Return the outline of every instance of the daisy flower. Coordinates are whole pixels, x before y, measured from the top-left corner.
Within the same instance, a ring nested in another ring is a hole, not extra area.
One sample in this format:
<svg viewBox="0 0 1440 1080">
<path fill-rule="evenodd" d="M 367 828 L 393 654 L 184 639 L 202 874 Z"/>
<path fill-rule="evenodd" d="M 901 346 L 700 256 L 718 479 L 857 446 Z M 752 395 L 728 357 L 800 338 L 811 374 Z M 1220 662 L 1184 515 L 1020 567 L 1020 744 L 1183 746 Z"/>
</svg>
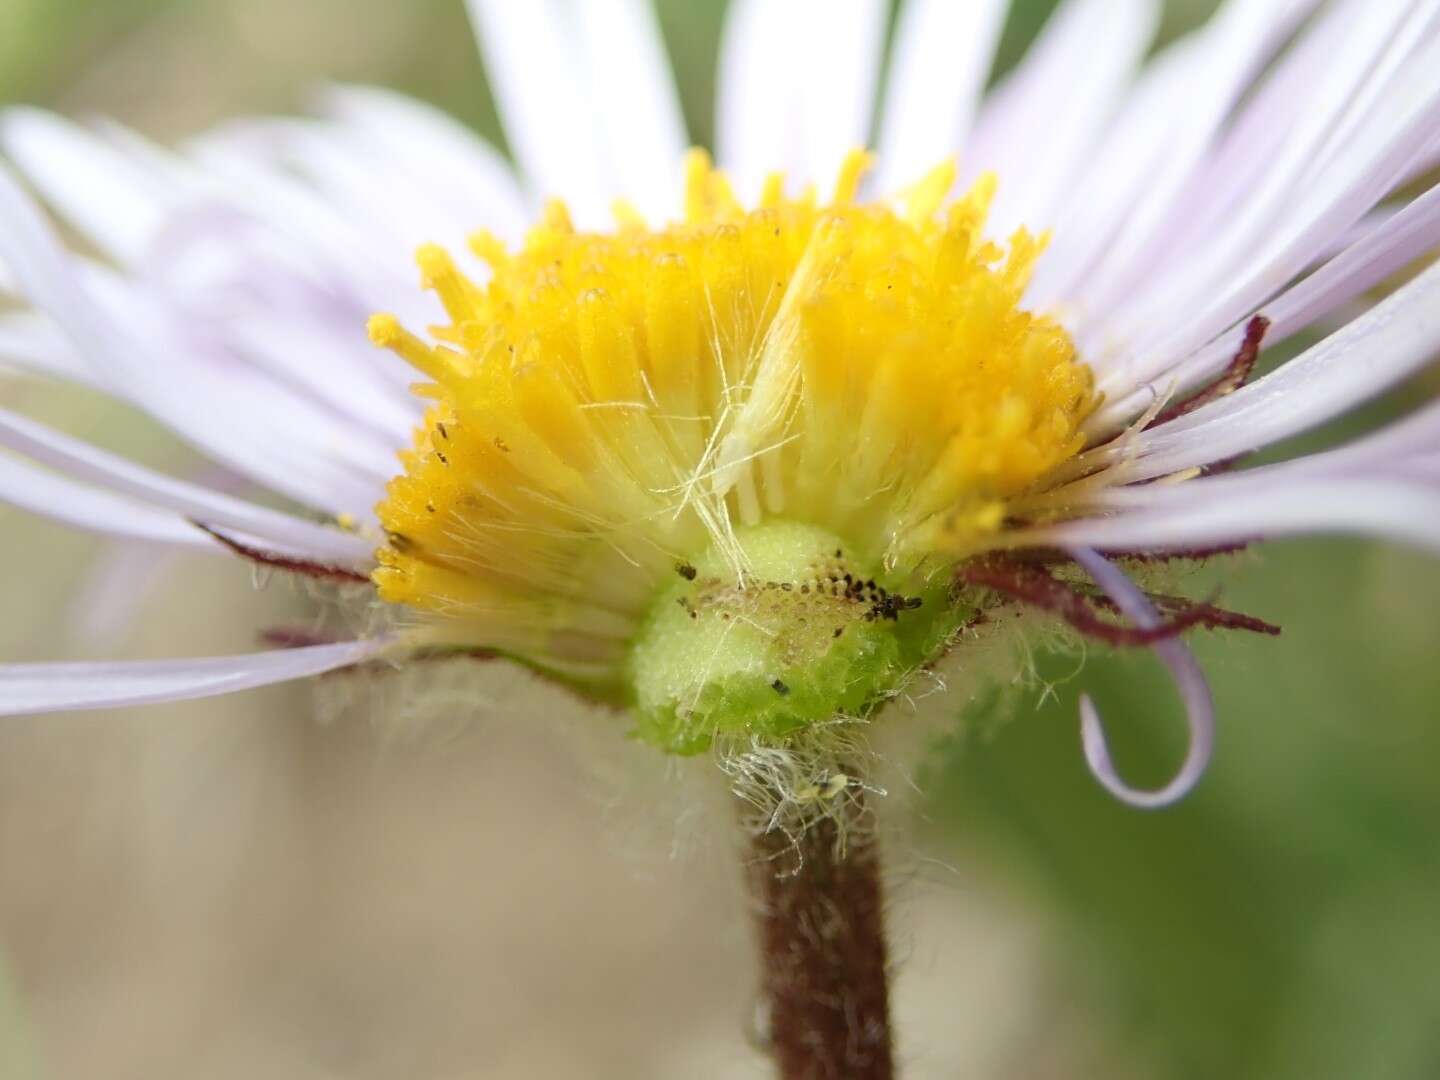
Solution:
<svg viewBox="0 0 1440 1080">
<path fill-rule="evenodd" d="M 363 637 L 224 658 L 0 666 L 1 709 L 15 713 L 150 703 L 227 692 L 422 651 L 492 651 L 634 712 L 637 733 L 667 750 L 693 754 L 722 734 L 780 739 L 836 715 L 865 716 L 920 670 L 964 649 L 1000 600 L 1040 607 L 1109 642 L 1154 645 L 1178 677 L 1192 727 L 1190 759 L 1165 791 L 1133 792 L 1113 773 L 1094 705 L 1083 705 L 1084 748 L 1101 782 L 1132 803 L 1162 804 L 1187 791 L 1206 764 L 1212 719 L 1206 682 L 1175 633 L 1194 625 L 1270 628 L 1205 604 L 1145 596 L 1120 567 L 1305 531 L 1362 531 L 1440 547 L 1440 413 L 1433 407 L 1354 446 L 1228 474 L 1237 458 L 1332 418 L 1418 371 L 1440 344 L 1434 268 L 1359 311 L 1371 291 L 1440 240 L 1438 193 L 1394 197 L 1440 158 L 1440 19 L 1433 4 L 1226 4 L 1203 29 L 1149 59 L 1154 3 L 1064 3 L 1018 68 L 981 97 L 1006 5 L 909 1 L 898 14 L 878 125 L 870 130 L 885 40 L 886 4 L 857 0 L 826 20 L 802 5 L 734 4 L 722 43 L 716 167 L 690 151 L 652 13 L 642 3 L 503 5 L 476 0 L 470 8 L 516 160 L 514 166 L 440 113 L 378 88 L 327 88 L 314 119 L 248 119 L 165 150 L 107 121 L 84 127 L 32 109 L 5 113 L 2 140 L 13 172 L 0 173 L 0 285 L 25 303 L 0 323 L 5 361 L 29 374 L 83 384 L 143 409 L 240 481 L 292 503 L 285 511 L 146 469 L 13 412 L 0 412 L 0 495 L 25 508 L 98 533 L 252 561 L 369 590 L 391 617 Z M 1330 335 L 1268 375 L 1246 383 L 1259 350 L 1321 325 Z M 19 177 L 94 250 L 68 251 Z M 434 244 L 472 230 L 466 264 Z M 404 270 L 415 249 L 429 305 Z"/>
<path fill-rule="evenodd" d="M 16 370 L 105 392 L 147 413 L 215 463 L 213 487 L 150 470 L 10 410 L 0 412 L 0 497 L 83 530 L 255 563 L 330 583 L 368 628 L 345 641 L 272 631 L 273 650 L 220 658 L 0 665 L 0 711 L 13 714 L 154 703 L 223 693 L 356 666 L 463 653 L 522 665 L 628 717 L 631 735 L 675 756 L 712 752 L 760 812 L 760 855 L 823 860 L 864 810 L 863 731 L 925 674 L 963 672 L 1027 610 L 1114 645 L 1151 646 L 1173 674 L 1190 722 L 1190 752 L 1172 783 L 1134 790 L 1112 767 L 1095 703 L 1082 700 L 1083 750 L 1100 783 L 1134 806 L 1165 806 L 1192 788 L 1208 762 L 1215 718 L 1205 677 L 1178 635 L 1196 626 L 1274 633 L 1269 623 L 1175 594 L 1176 564 L 1296 532 L 1361 532 L 1440 550 L 1440 406 L 1338 449 L 1246 470 L 1242 458 L 1337 416 L 1414 375 L 1440 350 L 1440 265 L 1409 273 L 1440 244 L 1440 191 L 1422 185 L 1440 159 L 1440 4 L 1229 0 L 1202 29 L 1153 55 L 1154 0 L 1066 0 L 1016 69 L 984 94 L 1006 3 L 906 0 L 890 33 L 885 0 L 732 3 L 723 37 L 715 155 L 690 149 L 653 14 L 642 0 L 469 4 L 515 162 L 425 105 L 373 87 L 328 87 L 310 118 L 237 121 L 167 149 L 104 120 L 83 126 L 31 109 L 0 118 L 0 288 L 20 301 L 0 316 L 0 356 Z M 828 879 L 759 875 L 768 986 L 775 1009 L 839 983 L 852 1010 L 884 1027 L 884 966 L 873 850 L 863 843 Z M 850 1047 L 849 1075 L 888 1075 L 888 1035 L 857 1045 L 830 1017 L 776 1015 L 777 1057 L 792 1076 L 817 1041 Z M 841 897 L 869 954 L 785 965 L 806 948 L 798 915 Z M 1319 341 L 1252 380 L 1261 351 L 1307 332 Z M 50 214 L 82 242 L 67 249 Z"/>
<path fill-rule="evenodd" d="M 0 349 L 12 368 L 101 390 L 139 408 L 205 454 L 231 482 L 281 495 L 287 511 L 155 472 L 8 410 L 0 414 L 0 494 L 19 506 L 101 534 L 253 561 L 367 590 L 390 615 L 374 634 L 225 658 L 0 666 L 0 709 L 14 713 L 140 704 L 217 694 L 435 649 L 494 652 L 633 712 L 637 733 L 667 750 L 693 754 L 724 734 L 780 740 L 832 716 L 866 716 L 917 671 L 963 651 L 1000 600 L 1038 607 L 1115 644 L 1153 644 L 1177 676 L 1192 727 L 1191 754 L 1176 781 L 1159 792 L 1132 791 L 1113 772 L 1093 703 L 1082 710 L 1085 753 L 1102 783 L 1135 804 L 1160 805 L 1187 791 L 1206 764 L 1213 720 L 1205 680 L 1175 633 L 1195 625 L 1271 628 L 1206 604 L 1144 595 L 1121 568 L 1302 531 L 1360 531 L 1440 547 L 1440 415 L 1434 407 L 1351 446 L 1259 469 L 1224 471 L 1244 455 L 1323 422 L 1400 382 L 1430 360 L 1440 339 L 1433 268 L 1364 309 L 1371 292 L 1440 240 L 1440 196 L 1397 197 L 1440 158 L 1440 18 L 1433 3 L 1227 3 L 1202 29 L 1150 58 L 1155 3 L 1065 2 L 1017 68 L 982 96 L 1006 4 L 903 3 L 885 61 L 887 4 L 855 0 L 823 18 L 807 4 L 734 3 L 722 41 L 716 168 L 688 142 L 652 14 L 643 3 L 470 4 L 515 163 L 428 107 L 377 88 L 329 87 L 312 118 L 238 121 L 167 150 L 107 121 L 81 126 L 35 110 L 10 109 L 0 132 L 11 170 L 0 174 L 0 286 L 23 302 L 0 322 Z M 1266 376 L 1246 382 L 1260 349 L 1321 326 L 1329 336 Z M 73 228 L 90 254 L 66 250 L 40 204 Z M 467 263 L 434 245 L 471 230 Z M 404 270 L 416 247 L 428 303 Z"/>
</svg>

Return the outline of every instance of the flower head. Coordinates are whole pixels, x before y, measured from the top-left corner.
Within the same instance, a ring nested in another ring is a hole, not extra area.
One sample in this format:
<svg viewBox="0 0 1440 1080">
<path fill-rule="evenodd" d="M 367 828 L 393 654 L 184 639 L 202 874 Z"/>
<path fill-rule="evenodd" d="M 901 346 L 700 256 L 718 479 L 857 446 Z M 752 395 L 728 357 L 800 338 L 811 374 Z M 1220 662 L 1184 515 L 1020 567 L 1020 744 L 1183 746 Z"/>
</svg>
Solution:
<svg viewBox="0 0 1440 1080">
<path fill-rule="evenodd" d="M 1006 503 L 1081 449 L 1080 421 L 1093 405 L 1092 379 L 1060 326 L 1019 306 L 1040 246 L 1022 229 L 1006 253 L 982 235 L 991 177 L 940 212 L 955 170 L 943 165 L 895 208 L 854 202 L 866 155 L 849 157 L 830 205 L 785 196 L 779 175 L 749 212 L 699 152 L 690 159 L 685 221 L 653 230 L 630 217 L 612 232 L 578 232 L 558 202 L 513 256 L 485 233 L 473 243 L 491 273 L 479 287 L 438 247 L 420 250 L 421 273 L 450 318 L 429 346 L 386 314 L 371 319 L 371 335 L 433 380 L 419 389 L 434 405 L 378 513 L 389 540 L 374 576 L 381 598 L 432 614 L 423 633 L 441 643 L 493 648 L 586 682 L 594 692 L 667 714 L 665 743 L 699 747 L 716 726 L 766 730 L 768 713 L 824 719 L 858 711 L 942 646 L 952 605 L 947 596 L 958 552 L 987 544 L 1006 518 Z M 927 629 L 902 649 L 890 627 L 921 604 L 928 593 Z"/>
<path fill-rule="evenodd" d="M 1112 770 L 1093 703 L 1082 718 L 1087 759 L 1108 788 L 1144 806 L 1171 801 L 1194 783 L 1211 745 L 1209 690 L 1176 634 L 1195 625 L 1274 629 L 1212 605 L 1136 590 L 1119 567 L 1303 530 L 1364 530 L 1440 548 L 1439 415 L 1433 406 L 1400 427 L 1324 455 L 1218 476 L 1221 466 L 1335 415 L 1419 370 L 1440 346 L 1440 270 L 1429 268 L 1291 362 L 1245 386 L 1261 347 L 1326 322 L 1440 241 L 1437 191 L 1376 207 L 1434 164 L 1440 140 L 1440 36 L 1420 9 L 1340 3 L 1227 4 L 1204 29 L 1138 68 L 1153 26 L 1148 4 L 1064 3 L 1026 61 L 986 100 L 979 98 L 1003 4 L 903 4 L 873 174 L 863 153 L 883 38 L 883 4 L 858 2 L 827 36 L 794 33 L 804 5 L 734 4 L 722 59 L 719 170 L 689 154 L 648 6 L 582 4 L 576 28 L 539 6 L 471 4 L 523 180 L 443 117 L 379 91 L 333 90 L 319 125 L 276 122 L 214 133 L 180 156 L 24 111 L 8 114 L 3 139 L 13 161 L 110 259 L 103 267 L 64 252 L 20 188 L 0 173 L 0 260 L 33 310 L 6 318 L 8 351 L 16 363 L 126 396 L 233 472 L 319 513 L 278 512 L 122 461 L 19 415 L 0 414 L 5 497 L 84 527 L 364 585 L 398 613 L 387 634 L 251 657 L 144 664 L 0 668 L 11 712 L 192 697 L 435 647 L 500 653 L 634 712 L 638 734 L 670 751 L 695 752 L 726 733 L 778 741 L 834 715 L 863 717 L 966 637 L 1001 602 L 1038 607 L 1115 644 L 1155 645 L 1177 677 L 1193 728 L 1191 755 L 1176 782 L 1158 793 L 1131 792 Z M 421 372 L 423 409 L 408 397 L 401 367 L 365 350 L 359 331 L 374 310 L 369 334 Z M 419 245 L 420 270 L 444 317 L 421 303 L 398 270 L 405 246 Z M 476 226 L 471 263 L 435 244 Z M 115 192 L 83 181 L 106 167 Z"/>
</svg>

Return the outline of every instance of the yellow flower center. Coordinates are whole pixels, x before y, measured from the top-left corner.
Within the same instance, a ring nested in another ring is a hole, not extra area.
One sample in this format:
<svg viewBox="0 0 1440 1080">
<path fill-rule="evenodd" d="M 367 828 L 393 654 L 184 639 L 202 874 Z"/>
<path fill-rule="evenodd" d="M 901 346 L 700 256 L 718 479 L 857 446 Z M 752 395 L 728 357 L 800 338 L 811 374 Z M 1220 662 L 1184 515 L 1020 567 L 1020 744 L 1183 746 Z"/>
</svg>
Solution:
<svg viewBox="0 0 1440 1080">
<path fill-rule="evenodd" d="M 1058 323 L 1019 307 L 1042 242 L 1021 229 L 1003 250 L 982 236 L 993 176 L 947 205 L 955 167 L 941 166 L 893 205 L 855 201 L 867 156 L 851 156 L 829 204 L 786 196 L 777 176 L 754 209 L 744 209 L 702 153 L 689 161 L 685 221 L 652 229 L 622 206 L 613 233 L 578 233 L 558 202 L 515 253 L 484 233 L 471 242 L 489 275 L 466 276 L 440 248 L 424 247 L 418 257 L 425 285 L 436 293 L 450 319 L 425 342 L 384 314 L 371 320 L 372 338 L 397 352 L 431 380 L 417 391 L 434 401 L 378 511 L 389 538 L 374 576 L 382 599 L 432 614 L 432 640 L 491 647 L 556 670 L 619 687 L 625 653 L 658 590 L 701 556 L 719 558 L 742 588 L 750 571 L 737 533 L 772 520 L 820 528 L 899 582 L 941 573 L 1005 526 L 1007 501 L 1028 491 L 1081 448 L 1080 422 L 1094 403 L 1091 374 Z"/>
</svg>

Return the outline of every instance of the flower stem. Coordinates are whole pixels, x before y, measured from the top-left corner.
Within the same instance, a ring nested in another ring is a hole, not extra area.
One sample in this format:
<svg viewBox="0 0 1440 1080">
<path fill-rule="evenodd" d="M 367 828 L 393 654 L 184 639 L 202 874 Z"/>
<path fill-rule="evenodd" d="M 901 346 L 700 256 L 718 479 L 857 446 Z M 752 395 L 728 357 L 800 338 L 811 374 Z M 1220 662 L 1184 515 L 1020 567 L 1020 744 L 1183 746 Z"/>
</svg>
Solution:
<svg viewBox="0 0 1440 1080">
<path fill-rule="evenodd" d="M 878 854 L 874 834 L 863 825 L 862 793 L 852 788 L 836 811 L 839 817 L 821 817 L 795 836 L 774 827 L 753 837 L 748 881 L 756 903 L 770 1048 L 782 1080 L 890 1080 L 893 1076 L 886 954 Z"/>
</svg>

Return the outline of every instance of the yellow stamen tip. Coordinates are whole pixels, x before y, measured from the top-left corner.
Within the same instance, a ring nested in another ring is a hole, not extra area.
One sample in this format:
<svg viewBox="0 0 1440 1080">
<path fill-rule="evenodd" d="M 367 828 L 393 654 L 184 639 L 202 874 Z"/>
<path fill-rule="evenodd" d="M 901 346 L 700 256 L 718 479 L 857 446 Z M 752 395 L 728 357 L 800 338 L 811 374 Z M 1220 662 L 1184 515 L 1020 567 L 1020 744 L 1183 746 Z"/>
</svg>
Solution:
<svg viewBox="0 0 1440 1080">
<path fill-rule="evenodd" d="M 872 155 L 862 149 L 853 149 L 847 156 L 843 162 L 832 202 L 837 205 L 846 205 L 854 202 L 857 196 L 861 181 L 873 165 L 874 160 Z"/>
<path fill-rule="evenodd" d="M 388 313 L 378 313 L 371 316 L 367 324 L 367 333 L 372 343 L 382 348 L 393 348 L 402 336 L 404 332 L 398 319 L 395 315 Z"/>
<path fill-rule="evenodd" d="M 702 189 L 712 170 L 712 161 L 708 152 L 702 148 L 694 147 L 685 152 L 683 170 L 687 197 L 693 196 L 697 189 Z"/>
<path fill-rule="evenodd" d="M 766 175 L 759 199 L 759 207 L 770 209 L 779 207 L 783 201 L 785 178 L 783 173 L 773 172 Z"/>
<path fill-rule="evenodd" d="M 381 313 L 371 317 L 366 326 L 372 343 L 395 353 L 418 370 L 439 383 L 452 383 L 465 378 L 469 372 L 470 365 L 466 357 L 447 349 L 430 346 L 404 328 L 393 314 Z"/>
<path fill-rule="evenodd" d="M 426 279 L 425 283 L 427 287 L 433 287 L 434 279 L 453 271 L 454 265 L 451 257 L 445 249 L 435 244 L 424 244 L 416 251 L 415 260 L 417 265 Z"/>
<path fill-rule="evenodd" d="M 685 155 L 684 168 L 685 216 L 687 221 L 696 222 L 703 219 L 707 200 L 707 191 L 711 168 L 711 160 L 707 152 L 699 148 L 693 148 Z"/>
<path fill-rule="evenodd" d="M 472 234 L 467 242 L 471 251 L 494 269 L 502 268 L 509 260 L 509 255 L 502 241 L 488 230 L 482 229 Z"/>
<path fill-rule="evenodd" d="M 923 177 L 918 183 L 901 193 L 901 201 L 905 204 L 908 218 L 913 224 L 928 220 L 936 214 L 955 185 L 958 175 L 958 165 L 952 157 L 942 162 Z M 991 193 L 981 195 L 979 201 L 987 208 L 992 190 L 993 173 L 986 173 L 979 178 L 968 199 L 957 205 L 962 205 L 984 192 Z"/>
<path fill-rule="evenodd" d="M 543 222 L 545 227 L 560 233 L 574 233 L 574 225 L 567 204 L 562 200 L 552 198 L 545 203 L 543 214 Z"/>
<path fill-rule="evenodd" d="M 647 224 L 646 219 L 634 203 L 627 199 L 617 198 L 612 203 L 612 215 L 619 227 L 630 229 L 644 229 Z"/>
</svg>

